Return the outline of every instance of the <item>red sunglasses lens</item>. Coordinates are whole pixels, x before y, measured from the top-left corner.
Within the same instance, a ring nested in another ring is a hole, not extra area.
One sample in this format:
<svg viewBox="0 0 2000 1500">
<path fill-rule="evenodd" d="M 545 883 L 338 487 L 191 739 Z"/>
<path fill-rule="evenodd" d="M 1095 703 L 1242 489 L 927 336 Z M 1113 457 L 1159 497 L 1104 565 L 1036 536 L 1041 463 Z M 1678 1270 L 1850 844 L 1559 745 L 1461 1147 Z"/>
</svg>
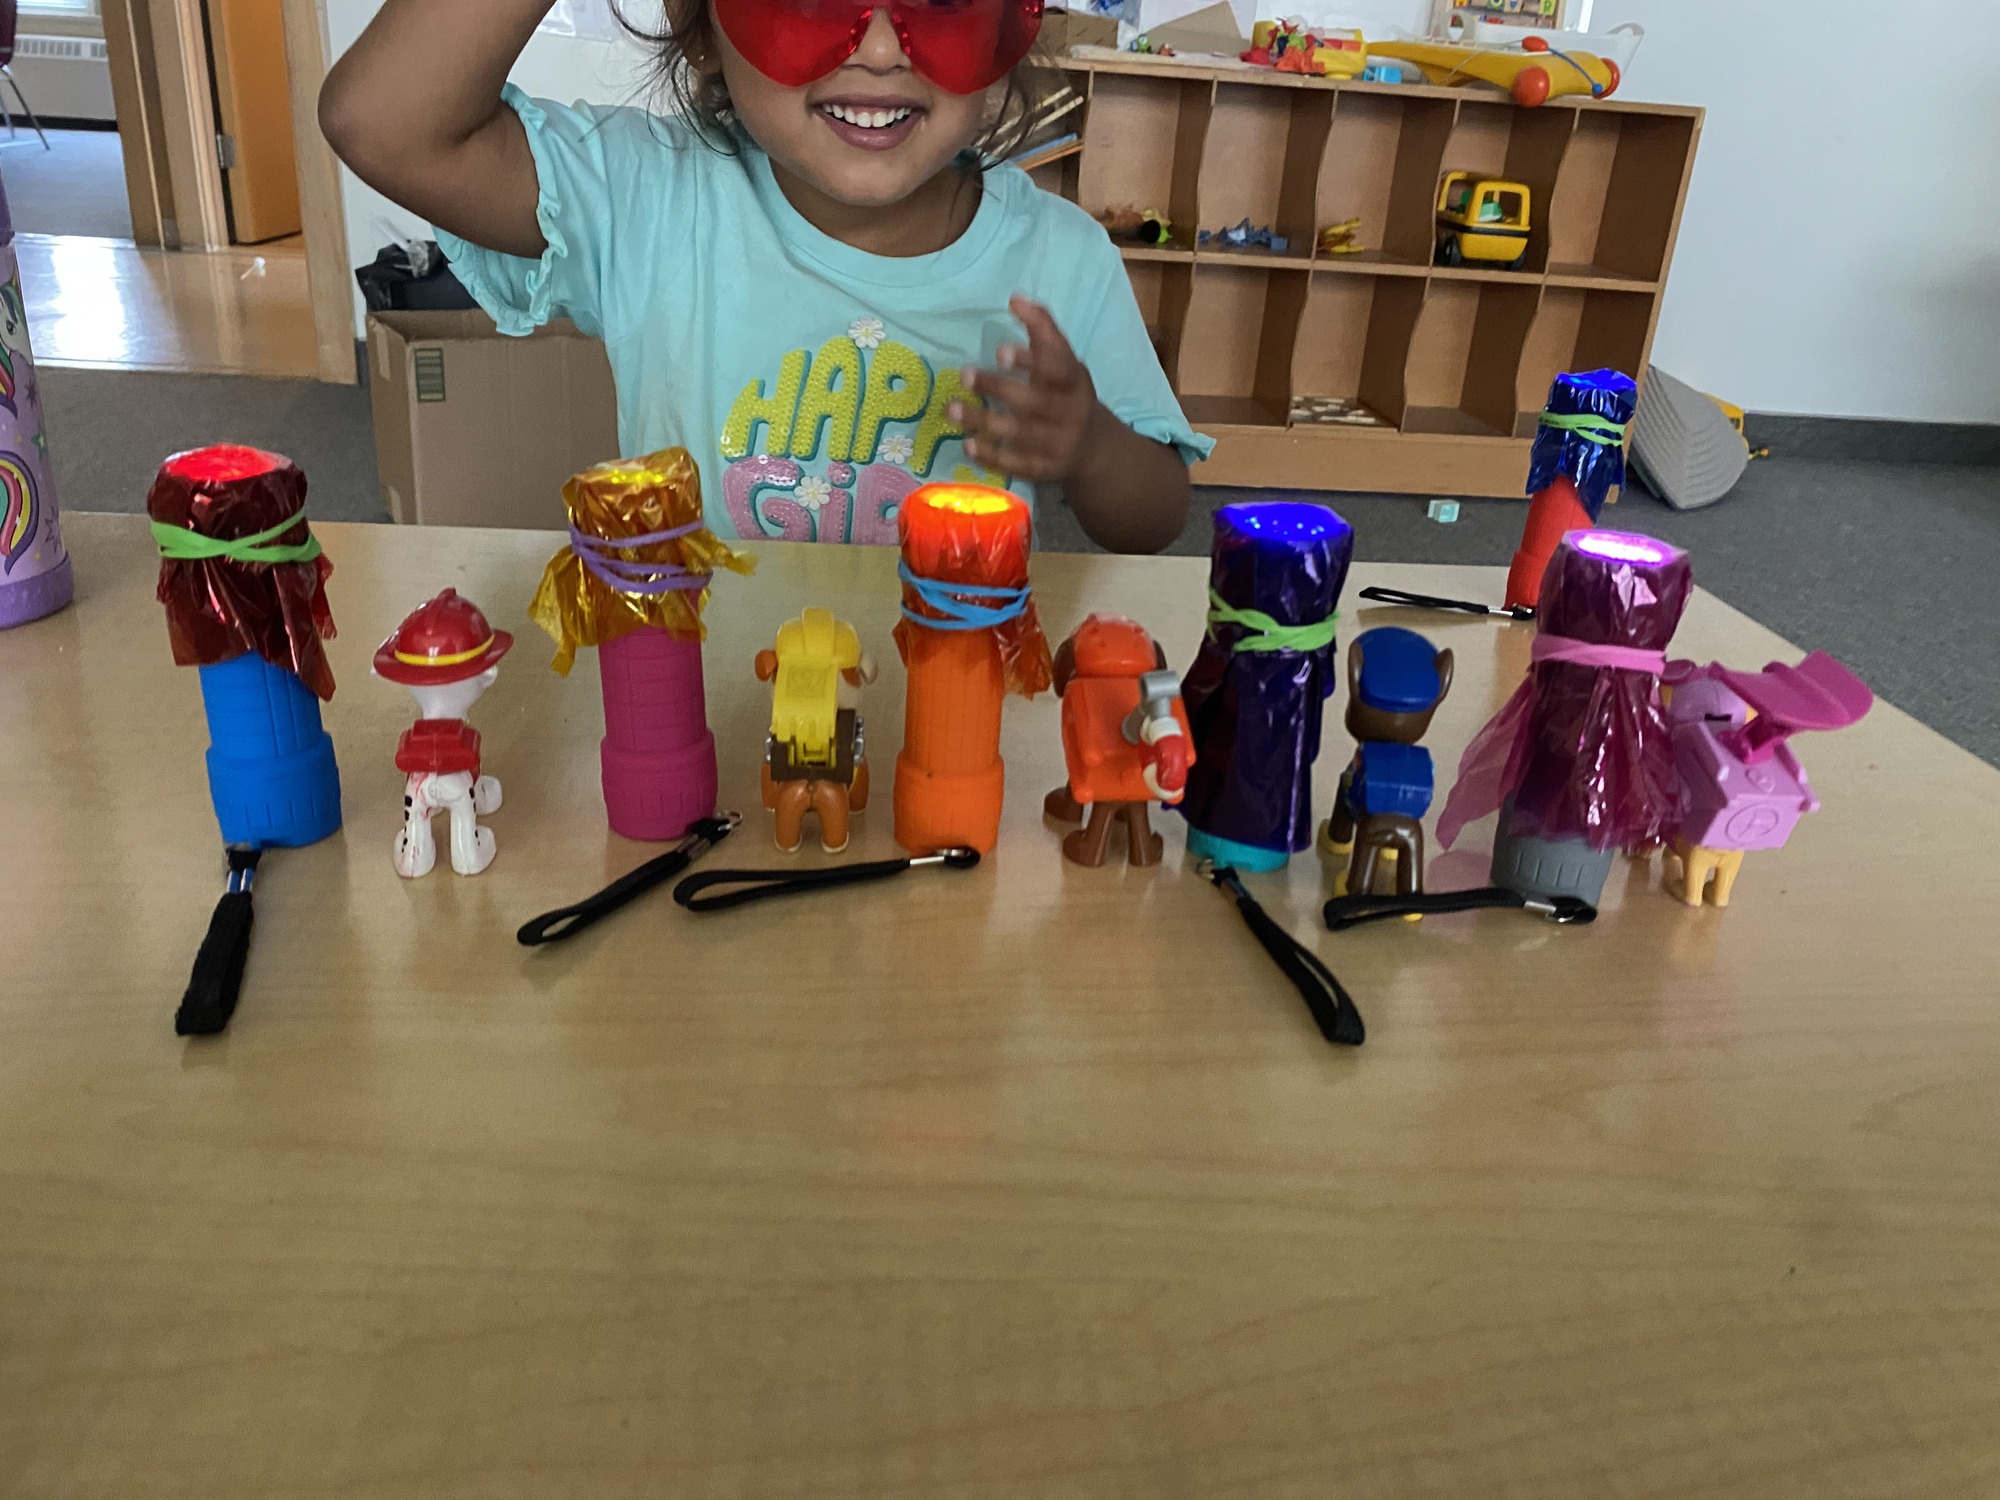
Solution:
<svg viewBox="0 0 2000 1500">
<path fill-rule="evenodd" d="M 914 68 L 950 93 L 977 93 L 1003 78 L 1028 54 L 1041 24 L 1043 0 L 892 0 L 891 13 Z"/>
<path fill-rule="evenodd" d="M 832 72 L 859 47 L 872 8 L 868 0 L 717 0 L 714 11 L 719 25 L 738 52 L 761 73 L 786 87 L 802 87 Z"/>
<path fill-rule="evenodd" d="M 890 0 L 889 9 L 899 37 L 916 71 L 944 89 L 961 95 L 977 92 L 1000 80 L 1026 56 L 1040 27 L 1044 0 Z M 833 72 L 859 47 L 874 6 L 870 0 L 716 0 L 715 16 L 732 45 L 759 72 L 786 87 L 801 87 Z"/>
</svg>

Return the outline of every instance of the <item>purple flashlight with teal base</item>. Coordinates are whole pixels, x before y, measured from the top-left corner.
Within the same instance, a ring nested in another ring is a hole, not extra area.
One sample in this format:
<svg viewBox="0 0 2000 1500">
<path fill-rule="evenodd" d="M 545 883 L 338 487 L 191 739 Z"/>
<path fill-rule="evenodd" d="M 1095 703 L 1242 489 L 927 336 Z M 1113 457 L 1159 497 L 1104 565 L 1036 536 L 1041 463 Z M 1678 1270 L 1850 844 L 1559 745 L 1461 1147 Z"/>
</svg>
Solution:
<svg viewBox="0 0 2000 1500">
<path fill-rule="evenodd" d="M 1311 776 L 1320 746 L 1324 704 L 1338 680 L 1334 665 L 1336 609 L 1352 556 L 1353 528 L 1329 507 L 1298 502 L 1260 502 L 1224 506 L 1215 514 L 1210 576 L 1208 630 L 1182 688 L 1197 755 L 1179 811 L 1187 818 L 1189 853 L 1241 871 L 1275 871 L 1312 843 Z"/>
</svg>

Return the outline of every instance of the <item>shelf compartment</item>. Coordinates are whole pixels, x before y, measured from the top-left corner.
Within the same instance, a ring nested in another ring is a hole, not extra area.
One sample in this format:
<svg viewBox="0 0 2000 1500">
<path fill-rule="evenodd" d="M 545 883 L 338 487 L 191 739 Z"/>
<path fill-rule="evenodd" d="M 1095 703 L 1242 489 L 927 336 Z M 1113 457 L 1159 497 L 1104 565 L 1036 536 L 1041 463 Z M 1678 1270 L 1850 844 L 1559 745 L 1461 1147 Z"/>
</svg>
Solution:
<svg viewBox="0 0 2000 1500">
<path fill-rule="evenodd" d="M 1151 342 L 1170 383 L 1174 382 L 1180 355 L 1190 297 L 1193 268 L 1190 260 L 1174 261 L 1153 259 L 1126 261 L 1126 271 Z"/>
<path fill-rule="evenodd" d="M 1408 406 L 1401 422 L 1403 432 L 1507 438 L 1517 436 L 1517 394 L 1524 348 L 1535 324 L 1543 290 L 1533 281 L 1514 285 L 1434 281 L 1429 284 L 1422 314 L 1410 344 L 1407 377 Z"/>
<path fill-rule="evenodd" d="M 1551 385 L 1559 374 L 1611 368 L 1639 379 L 1657 300 L 1653 294 L 1551 287 L 1545 290 L 1521 354 L 1516 385 L 1515 436 L 1533 437 Z"/>
<path fill-rule="evenodd" d="M 1119 207 L 1163 212 L 1174 225 L 1172 244 L 1191 249 L 1198 212 L 1198 185 L 1214 88 L 1207 79 L 1164 86 L 1156 79 L 1110 74 L 1093 74 L 1077 175 L 1077 203 L 1094 216 Z"/>
<path fill-rule="evenodd" d="M 1199 227 L 1215 233 L 1247 220 L 1254 226 L 1268 226 L 1290 241 L 1285 252 L 1231 250 L 1214 242 L 1198 248 L 1200 256 L 1255 261 L 1310 259 L 1316 234 L 1314 188 L 1334 106 L 1332 93 L 1286 93 L 1258 85 L 1220 83 L 1215 89 L 1199 181 Z"/>
<path fill-rule="evenodd" d="M 1561 266 L 1564 278 L 1612 281 L 1621 278 L 1650 287 L 1662 281 L 1668 261 L 1699 122 L 1691 116 L 1579 111 L 1551 210 L 1549 264 Z"/>
<path fill-rule="evenodd" d="M 1446 99 L 1398 97 L 1337 91 L 1315 187 L 1315 228 L 1359 217 L 1360 242 L 1389 261 L 1428 267 L 1434 247 L 1434 203 L 1440 165 L 1455 115 L 1456 103 Z M 1349 257 L 1322 257 L 1315 265 L 1337 264 Z"/>
<path fill-rule="evenodd" d="M 1540 274 L 1551 261 L 1550 221 L 1562 167 L 1576 121 L 1575 110 L 1520 109 L 1508 103 L 1467 98 L 1460 102 L 1438 175 L 1453 171 L 1467 171 L 1481 177 L 1520 182 L 1530 190 L 1530 233 L 1525 271 Z M 1438 182 L 1432 182 L 1431 209 L 1435 241 L 1435 207 Z"/>
<path fill-rule="evenodd" d="M 1403 277 L 1313 276 L 1310 281 L 1291 360 L 1292 400 L 1331 399 L 1350 401 L 1375 413 L 1387 426 L 1382 429 L 1346 423 L 1293 423 L 1294 430 L 1392 431 L 1400 424 L 1405 406 L 1405 376 L 1412 337 L 1424 303 L 1424 283 Z"/>
<path fill-rule="evenodd" d="M 1235 411 L 1234 423 L 1255 410 L 1282 427 L 1288 413 L 1292 354 L 1311 279 L 1303 268 L 1256 268 L 1198 261 L 1194 268 L 1175 368 L 1177 389 L 1192 421 L 1196 412 Z"/>
</svg>

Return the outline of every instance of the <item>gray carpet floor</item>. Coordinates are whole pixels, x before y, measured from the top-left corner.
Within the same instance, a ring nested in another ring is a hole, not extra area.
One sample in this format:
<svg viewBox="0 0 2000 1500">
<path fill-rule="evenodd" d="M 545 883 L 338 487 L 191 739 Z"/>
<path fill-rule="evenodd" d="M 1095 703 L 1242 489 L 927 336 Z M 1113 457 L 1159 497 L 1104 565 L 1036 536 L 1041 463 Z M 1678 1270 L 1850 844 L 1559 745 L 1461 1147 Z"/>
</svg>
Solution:
<svg viewBox="0 0 2000 1500">
<path fill-rule="evenodd" d="M 47 134 L 53 150 L 43 151 L 38 144 L 23 144 L 0 151 L 0 177 L 17 232 L 130 239 L 133 232 L 124 178 L 119 135 L 113 131 L 51 131 Z M 33 136 L 24 129 L 20 141 L 33 142 Z"/>
<path fill-rule="evenodd" d="M 1700 584 L 1801 646 L 1824 648 L 1858 671 L 1880 694 L 1995 766 L 2000 757 L 2000 468 L 1843 462 L 1780 456 L 1754 464 L 1734 495 L 1709 510 L 1678 514 L 1636 488 L 1613 511 L 1618 526 L 1655 535 L 1690 549 Z M 311 476 L 311 514 L 326 520 L 386 520 L 375 477 L 367 393 L 349 388 L 223 377 L 134 374 L 44 368 L 42 375 L 59 496 L 70 508 L 138 511 L 159 458 L 179 449 L 229 438 L 294 456 Z M 1321 497 L 1356 526 L 1358 556 L 1369 561 L 1506 565 L 1520 536 L 1523 502 L 1466 501 L 1452 526 L 1429 521 L 1423 498 L 1338 493 Z M 1277 498 L 1280 492 L 1206 489 L 1173 553 L 1199 556 L 1207 551 L 1212 507 L 1240 498 Z M 1052 550 L 1091 550 L 1066 510 L 1053 506 L 1042 522 L 1041 545 Z"/>
</svg>

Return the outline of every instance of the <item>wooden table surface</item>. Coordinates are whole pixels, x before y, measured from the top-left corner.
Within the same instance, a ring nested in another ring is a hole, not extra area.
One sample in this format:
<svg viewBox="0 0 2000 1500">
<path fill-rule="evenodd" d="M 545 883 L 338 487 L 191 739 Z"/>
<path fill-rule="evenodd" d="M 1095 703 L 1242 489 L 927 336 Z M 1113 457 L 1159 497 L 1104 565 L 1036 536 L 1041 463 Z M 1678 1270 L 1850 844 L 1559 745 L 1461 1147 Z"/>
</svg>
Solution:
<svg viewBox="0 0 2000 1500">
<path fill-rule="evenodd" d="M 1826 805 L 1781 853 L 1749 858 L 1730 912 L 1686 911 L 1659 893 L 1655 869 L 1620 864 L 1598 926 L 1573 932 L 1499 912 L 1325 935 L 1316 857 L 1255 885 L 1347 980 L 1371 1025 L 1364 1050 L 1330 1050 L 1221 896 L 1185 870 L 1177 828 L 1159 870 L 1066 867 L 1038 806 L 1061 772 L 1054 700 L 1008 707 L 1009 804 L 1001 849 L 982 869 L 699 920 L 657 895 L 564 949 L 521 950 L 514 926 L 635 864 L 645 852 L 606 833 L 598 794 L 595 668 L 558 680 L 524 609 L 553 535 L 329 526 L 345 832 L 265 861 L 245 1002 L 226 1038 L 189 1045 L 169 1022 L 221 879 L 196 676 L 170 664 L 141 520 L 74 515 L 77 606 L 0 642 L 0 1496 L 455 1500 L 459 1497 L 1443 1497 L 1976 1496 L 2000 1492 L 2000 776 L 1885 704 L 1857 729 L 1800 744 Z M 401 882 L 389 864 L 403 786 L 391 754 L 414 706 L 366 665 L 403 611 L 453 583 L 519 640 L 475 720 L 506 792 L 489 873 Z M 750 661 L 785 616 L 819 602 L 855 621 L 886 669 L 866 705 L 882 798 L 860 821 L 856 856 L 885 856 L 901 700 L 889 553 L 773 546 L 755 579 L 720 581 L 707 664 L 726 803 L 751 815 L 725 862 L 778 864 L 754 790 L 767 699 Z M 1526 664 L 1528 629 L 1353 607 L 1369 581 L 1497 599 L 1499 570 L 1356 567 L 1343 632 L 1395 618 L 1455 649 L 1459 679 L 1429 741 L 1446 770 Z M 1184 666 L 1201 631 L 1202 562 L 1042 556 L 1034 572 L 1052 640 L 1094 607 L 1142 618 Z M 1711 596 L 1696 597 L 1675 648 L 1752 667 L 1794 651 Z M 1481 884 L 1489 823 L 1432 868 L 1437 886 Z M 1348 749 L 1331 712 L 1320 808 Z"/>
</svg>

